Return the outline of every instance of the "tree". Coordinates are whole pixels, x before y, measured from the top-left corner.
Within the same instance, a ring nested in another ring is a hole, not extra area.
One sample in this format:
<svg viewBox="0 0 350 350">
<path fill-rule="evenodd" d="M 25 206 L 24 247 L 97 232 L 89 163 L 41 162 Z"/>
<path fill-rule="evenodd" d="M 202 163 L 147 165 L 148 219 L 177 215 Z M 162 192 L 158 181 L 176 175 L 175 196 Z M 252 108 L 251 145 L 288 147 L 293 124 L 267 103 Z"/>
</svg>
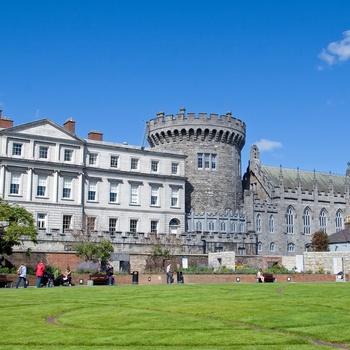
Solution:
<svg viewBox="0 0 350 350">
<path fill-rule="evenodd" d="M 99 243 L 92 242 L 90 241 L 75 243 L 72 245 L 72 249 L 76 251 L 76 255 L 82 259 L 86 262 L 88 261 L 99 262 L 108 260 L 114 251 L 114 249 L 110 241 L 103 238 Z"/>
<path fill-rule="evenodd" d="M 328 251 L 329 242 L 329 238 L 327 234 L 324 232 L 320 230 L 320 231 L 315 232 L 312 237 L 311 243 L 313 251 L 317 252 L 321 252 Z"/>
<path fill-rule="evenodd" d="M 32 214 L 22 207 L 17 205 L 13 205 L 6 203 L 0 198 L 0 222 L 1 220 L 0 229 L 0 254 L 6 254 L 11 255 L 13 251 L 13 247 L 21 244 L 20 239 L 21 236 L 25 236 L 29 238 L 33 243 L 37 244 L 37 228 L 35 225 L 35 221 Z"/>
<path fill-rule="evenodd" d="M 164 247 L 159 239 L 158 238 L 156 242 L 154 245 L 149 258 L 147 259 L 146 268 L 151 271 L 155 272 L 159 272 L 164 270 L 165 266 L 165 261 L 169 260 L 173 258 L 173 256 L 171 253 L 170 249 Z"/>
</svg>

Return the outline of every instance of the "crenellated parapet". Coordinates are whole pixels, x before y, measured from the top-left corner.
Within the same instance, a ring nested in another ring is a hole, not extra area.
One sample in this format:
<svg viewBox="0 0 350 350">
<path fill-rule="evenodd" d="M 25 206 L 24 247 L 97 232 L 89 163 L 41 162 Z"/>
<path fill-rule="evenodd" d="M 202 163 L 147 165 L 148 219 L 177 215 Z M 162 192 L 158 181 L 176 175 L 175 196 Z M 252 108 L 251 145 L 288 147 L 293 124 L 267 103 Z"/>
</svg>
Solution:
<svg viewBox="0 0 350 350">
<path fill-rule="evenodd" d="M 148 136 L 148 141 L 151 147 L 155 147 L 162 144 L 186 141 L 214 142 L 223 143 L 236 146 L 241 150 L 245 143 L 246 127 L 245 123 L 238 119 L 234 118 L 230 111 L 224 115 L 200 113 L 197 115 L 194 113 L 186 113 L 183 107 L 177 115 L 167 115 L 163 112 L 157 113 L 157 117 L 147 122 Z"/>
</svg>

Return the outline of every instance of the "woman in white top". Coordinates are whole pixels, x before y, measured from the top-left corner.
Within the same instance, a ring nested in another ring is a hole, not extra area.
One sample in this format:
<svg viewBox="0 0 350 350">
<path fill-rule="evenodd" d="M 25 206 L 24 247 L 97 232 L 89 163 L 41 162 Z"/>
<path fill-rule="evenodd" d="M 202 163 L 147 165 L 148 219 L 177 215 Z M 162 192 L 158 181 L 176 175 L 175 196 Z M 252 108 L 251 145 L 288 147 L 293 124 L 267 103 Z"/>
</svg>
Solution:
<svg viewBox="0 0 350 350">
<path fill-rule="evenodd" d="M 24 288 L 27 288 L 27 282 L 26 278 L 27 270 L 26 266 L 23 261 L 17 271 L 18 273 L 18 280 L 16 284 L 16 288 L 18 288 L 22 280 L 23 280 Z"/>
</svg>

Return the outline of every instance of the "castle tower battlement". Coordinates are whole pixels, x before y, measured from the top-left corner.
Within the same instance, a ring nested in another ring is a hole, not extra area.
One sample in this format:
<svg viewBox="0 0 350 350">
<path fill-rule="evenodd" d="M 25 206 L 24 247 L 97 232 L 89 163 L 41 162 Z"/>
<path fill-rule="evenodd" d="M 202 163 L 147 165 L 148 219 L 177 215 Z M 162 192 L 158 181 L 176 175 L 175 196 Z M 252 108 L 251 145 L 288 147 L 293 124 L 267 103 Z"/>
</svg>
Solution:
<svg viewBox="0 0 350 350">
<path fill-rule="evenodd" d="M 188 155 L 185 164 L 185 176 L 187 176 L 185 205 L 187 214 L 193 210 L 196 214 L 205 213 L 223 213 L 228 209 L 235 211 L 239 209 L 242 203 L 241 160 L 241 151 L 245 143 L 245 136 L 246 128 L 245 123 L 238 119 L 234 118 L 230 111 L 224 115 L 199 113 L 197 117 L 196 113 L 187 113 L 183 107 L 178 115 L 165 115 L 164 111 L 157 113 L 157 117 L 147 122 L 147 139 L 151 148 L 175 152 L 180 152 Z"/>
<path fill-rule="evenodd" d="M 222 142 L 237 146 L 242 149 L 245 143 L 245 137 L 246 127 L 245 123 L 240 120 L 233 117 L 230 111 L 224 115 L 199 113 L 198 116 L 194 113 L 186 113 L 184 108 L 180 110 L 181 113 L 175 115 L 167 115 L 163 112 L 158 112 L 157 117 L 147 122 L 148 136 L 148 141 L 151 147 L 170 142 L 180 142 L 184 140 L 192 138 L 192 141 L 202 141 L 206 139 L 210 141 Z"/>
</svg>

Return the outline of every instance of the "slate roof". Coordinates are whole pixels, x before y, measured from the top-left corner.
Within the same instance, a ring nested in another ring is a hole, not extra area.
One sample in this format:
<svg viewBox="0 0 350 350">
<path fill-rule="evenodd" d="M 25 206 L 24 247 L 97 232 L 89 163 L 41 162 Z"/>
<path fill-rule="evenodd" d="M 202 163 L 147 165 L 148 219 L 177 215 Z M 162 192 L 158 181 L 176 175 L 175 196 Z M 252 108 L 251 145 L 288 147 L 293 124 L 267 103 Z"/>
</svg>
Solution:
<svg viewBox="0 0 350 350">
<path fill-rule="evenodd" d="M 344 175 L 339 175 L 328 173 L 324 173 L 312 171 L 307 171 L 296 169 L 291 169 L 280 167 L 262 166 L 261 168 L 266 175 L 268 179 L 275 187 L 279 187 L 281 171 L 283 177 L 284 187 L 295 189 L 298 185 L 298 178 L 300 179 L 301 185 L 302 190 L 307 191 L 312 191 L 314 181 L 316 181 L 318 190 L 320 192 L 329 192 L 329 187 L 333 182 L 333 189 L 335 193 L 339 193 L 343 194 L 345 192 L 346 176 Z"/>
<path fill-rule="evenodd" d="M 350 242 L 350 228 L 347 228 L 343 230 L 329 235 L 329 238 L 330 244 L 341 243 L 346 243 Z"/>
</svg>

